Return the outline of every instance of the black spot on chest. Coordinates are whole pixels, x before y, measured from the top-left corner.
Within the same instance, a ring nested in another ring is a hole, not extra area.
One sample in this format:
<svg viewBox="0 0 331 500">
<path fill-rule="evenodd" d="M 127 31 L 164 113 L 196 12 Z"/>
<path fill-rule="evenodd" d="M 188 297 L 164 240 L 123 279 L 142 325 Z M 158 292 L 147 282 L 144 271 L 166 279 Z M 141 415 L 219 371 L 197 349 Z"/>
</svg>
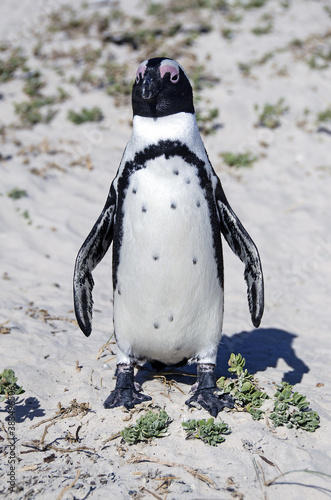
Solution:
<svg viewBox="0 0 331 500">
<path fill-rule="evenodd" d="M 117 180 L 117 200 L 118 200 L 114 224 L 113 253 L 113 285 L 115 290 L 117 285 L 117 277 L 118 267 L 120 262 L 121 246 L 123 238 L 124 202 L 128 189 L 131 175 L 140 170 L 146 168 L 147 162 L 163 156 L 167 159 L 178 157 L 184 160 L 185 163 L 192 166 L 194 170 L 194 175 L 197 175 L 198 182 L 207 203 L 209 214 L 213 240 L 214 254 L 217 265 L 219 279 L 223 284 L 223 273 L 222 252 L 220 236 L 220 228 L 217 210 L 214 198 L 214 193 L 211 179 L 206 169 L 205 162 L 195 155 L 184 143 L 177 141 L 165 140 L 149 146 L 135 154 L 133 160 L 127 161 L 124 165 L 120 175 Z M 171 210 L 176 210 L 177 206 L 177 202 L 172 202 L 170 206 Z M 147 207 L 143 204 L 141 208 L 142 213 L 147 213 Z M 179 169 L 174 169 L 173 174 L 179 176 Z M 190 184 L 191 180 L 187 177 L 185 180 L 186 184 Z M 137 190 L 134 186 L 131 193 L 136 194 Z M 199 208 L 201 204 L 198 199 L 195 204 Z"/>
</svg>

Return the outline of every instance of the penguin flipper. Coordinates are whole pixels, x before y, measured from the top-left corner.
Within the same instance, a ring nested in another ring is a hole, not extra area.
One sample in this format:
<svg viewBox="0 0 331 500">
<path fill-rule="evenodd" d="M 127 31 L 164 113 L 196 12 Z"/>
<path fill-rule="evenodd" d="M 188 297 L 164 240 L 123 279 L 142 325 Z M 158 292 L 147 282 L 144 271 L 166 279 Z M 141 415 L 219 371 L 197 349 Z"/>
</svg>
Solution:
<svg viewBox="0 0 331 500">
<path fill-rule="evenodd" d="M 264 289 L 262 267 L 258 251 L 253 241 L 232 209 L 227 200 L 220 182 L 219 182 L 216 188 L 216 199 L 220 216 L 221 232 L 232 250 L 240 259 L 245 265 L 244 277 L 247 284 L 247 291 L 249 308 L 253 325 L 257 328 L 260 324 L 264 308 Z"/>
<path fill-rule="evenodd" d="M 92 292 L 94 284 L 92 272 L 105 255 L 113 239 L 113 222 L 116 203 L 115 190 L 111 187 L 106 203 L 100 215 L 79 251 L 76 259 L 73 282 L 74 298 L 74 307 L 77 320 L 80 328 L 87 337 L 91 334 L 92 326 L 92 319 L 93 303 Z"/>
</svg>

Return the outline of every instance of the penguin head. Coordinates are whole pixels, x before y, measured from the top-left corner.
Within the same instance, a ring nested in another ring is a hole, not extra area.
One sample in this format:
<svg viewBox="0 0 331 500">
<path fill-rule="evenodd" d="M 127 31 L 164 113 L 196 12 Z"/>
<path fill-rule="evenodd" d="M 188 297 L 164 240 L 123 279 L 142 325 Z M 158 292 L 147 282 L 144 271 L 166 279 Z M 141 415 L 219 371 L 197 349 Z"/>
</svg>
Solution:
<svg viewBox="0 0 331 500">
<path fill-rule="evenodd" d="M 176 61 L 166 58 L 152 58 L 141 63 L 137 71 L 135 82 L 132 89 L 132 101 L 133 115 L 155 118 L 163 117 L 181 112 L 194 113 L 192 87 L 184 71 Z"/>
</svg>

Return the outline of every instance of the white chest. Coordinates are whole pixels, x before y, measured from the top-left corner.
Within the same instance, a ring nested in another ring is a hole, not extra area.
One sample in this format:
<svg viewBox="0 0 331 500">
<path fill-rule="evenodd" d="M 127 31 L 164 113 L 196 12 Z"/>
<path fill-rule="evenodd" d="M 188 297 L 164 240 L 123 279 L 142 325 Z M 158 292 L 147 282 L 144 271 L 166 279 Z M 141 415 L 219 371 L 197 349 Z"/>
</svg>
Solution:
<svg viewBox="0 0 331 500">
<path fill-rule="evenodd" d="M 206 335 L 211 337 L 209 344 L 218 344 L 221 329 L 223 296 L 218 277 L 209 210 L 195 167 L 188 164 L 180 157 L 174 157 L 168 160 L 163 156 L 147 162 L 146 166 L 131 175 L 123 206 L 122 238 L 117 275 L 117 286 L 114 292 L 114 317 L 115 331 L 120 349 L 138 358 L 155 359 L 169 364 L 197 356 L 206 346 Z"/>
</svg>

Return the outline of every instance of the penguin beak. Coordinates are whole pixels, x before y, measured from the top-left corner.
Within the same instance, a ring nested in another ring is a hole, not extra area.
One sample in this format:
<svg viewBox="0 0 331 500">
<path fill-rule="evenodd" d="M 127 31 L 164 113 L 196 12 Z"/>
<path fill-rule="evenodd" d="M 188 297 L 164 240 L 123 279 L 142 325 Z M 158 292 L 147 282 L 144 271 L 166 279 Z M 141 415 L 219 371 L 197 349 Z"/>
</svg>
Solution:
<svg viewBox="0 0 331 500">
<path fill-rule="evenodd" d="M 149 77 L 145 77 L 142 83 L 142 88 L 141 90 L 143 99 L 147 100 L 151 100 L 155 98 L 158 94 L 158 88 L 156 84 L 155 80 Z"/>
</svg>

